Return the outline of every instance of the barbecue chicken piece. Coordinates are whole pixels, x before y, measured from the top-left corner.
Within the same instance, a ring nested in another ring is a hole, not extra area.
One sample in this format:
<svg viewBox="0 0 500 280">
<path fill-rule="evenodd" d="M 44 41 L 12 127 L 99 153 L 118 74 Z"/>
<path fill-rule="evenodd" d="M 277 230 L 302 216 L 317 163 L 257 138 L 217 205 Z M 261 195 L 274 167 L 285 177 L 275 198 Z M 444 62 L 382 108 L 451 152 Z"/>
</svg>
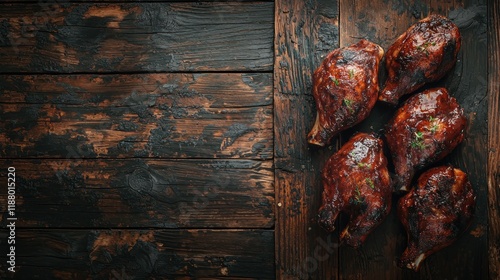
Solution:
<svg viewBox="0 0 500 280">
<path fill-rule="evenodd" d="M 398 215 L 407 233 L 408 245 L 398 263 L 399 267 L 405 267 L 417 271 L 425 258 L 437 251 L 452 244 L 468 227 L 471 223 L 475 205 L 475 195 L 466 174 L 462 171 L 451 167 L 442 166 L 428 170 L 420 176 L 416 187 L 400 199 L 398 206 Z"/>
<path fill-rule="evenodd" d="M 379 88 L 378 83 L 378 72 L 379 64 L 384 52 L 380 46 L 366 40 L 361 40 L 357 44 L 347 47 L 337 49 L 328 54 L 319 67 L 315 70 L 313 78 L 313 95 L 316 102 L 317 114 L 314 126 L 308 135 L 308 142 L 315 145 L 324 146 L 330 142 L 331 138 L 341 131 L 351 127 L 360 122 L 367 117 L 377 100 Z"/>
<path fill-rule="evenodd" d="M 454 98 L 449 96 L 447 90 L 443 88 L 434 88 L 417 94 L 409 98 L 402 107 L 397 110 L 394 117 L 390 120 L 386 129 L 385 138 L 392 156 L 395 172 L 395 188 L 407 192 L 415 172 L 448 155 L 464 138 L 464 131 L 467 121 L 463 111 Z"/>
<path fill-rule="evenodd" d="M 340 235 L 340 240 L 354 247 L 360 246 L 369 234 L 383 221 L 390 211 L 391 207 L 392 192 L 390 178 L 387 167 L 387 160 L 383 152 L 383 141 L 365 133 L 359 133 L 354 136 L 336 153 L 328 160 L 322 174 L 323 188 L 323 201 L 318 215 L 319 224 L 329 232 L 335 231 L 334 223 L 340 211 L 349 215 L 349 223 Z"/>
<path fill-rule="evenodd" d="M 430 16 L 418 22 L 412 26 L 393 43 L 389 48 L 386 55 L 386 67 L 388 70 L 388 76 L 384 88 L 380 93 L 379 100 L 394 104 L 398 104 L 398 99 L 402 96 L 413 92 L 427 83 L 436 81 L 443 77 L 455 64 L 461 44 L 461 38 L 458 27 L 448 19 L 439 15 L 430 15 Z"/>
</svg>

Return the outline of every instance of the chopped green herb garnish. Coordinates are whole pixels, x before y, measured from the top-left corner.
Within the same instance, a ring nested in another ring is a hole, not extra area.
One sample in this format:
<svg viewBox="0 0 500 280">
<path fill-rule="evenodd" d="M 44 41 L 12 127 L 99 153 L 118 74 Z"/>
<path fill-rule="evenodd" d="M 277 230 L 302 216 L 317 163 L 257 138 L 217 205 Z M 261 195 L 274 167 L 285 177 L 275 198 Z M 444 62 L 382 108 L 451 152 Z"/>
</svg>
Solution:
<svg viewBox="0 0 500 280">
<path fill-rule="evenodd" d="M 356 165 L 358 165 L 358 167 L 363 168 L 367 167 L 365 168 L 369 168 L 372 166 L 370 164 L 362 163 L 364 162 L 360 162 Z"/>
<path fill-rule="evenodd" d="M 334 77 L 330 77 L 330 78 L 337 87 L 339 84 L 339 80 Z"/>
<path fill-rule="evenodd" d="M 365 180 L 368 185 L 373 189 L 375 188 L 374 182 L 369 178 L 366 178 Z"/>
<path fill-rule="evenodd" d="M 354 108 L 352 107 L 353 103 L 353 101 L 349 99 L 344 98 L 343 101 L 343 103 L 348 109 L 351 113 L 354 113 Z"/>
<path fill-rule="evenodd" d="M 423 132 L 415 132 L 416 138 L 418 140 L 424 139 L 423 138 Z"/>
<path fill-rule="evenodd" d="M 361 193 L 359 189 L 359 186 L 356 186 L 355 191 L 355 193 L 354 198 L 355 202 L 360 204 L 363 203 L 364 199 L 361 195 Z"/>
<path fill-rule="evenodd" d="M 354 73 L 355 75 L 354 70 L 355 69 L 350 69 L 349 72 L 349 79 L 353 79 L 354 77 Z"/>
<path fill-rule="evenodd" d="M 420 51 L 423 51 L 427 54 L 425 55 L 429 55 L 429 51 L 427 49 L 430 45 L 434 46 L 437 44 L 434 42 L 426 42 L 416 48 Z"/>
<path fill-rule="evenodd" d="M 423 136 L 423 132 L 415 132 L 415 136 L 416 136 L 415 140 L 411 142 L 411 147 L 413 148 L 417 148 L 423 150 L 426 146 L 424 142 Z"/>
<path fill-rule="evenodd" d="M 423 150 L 425 148 L 425 144 L 422 142 L 417 141 L 413 141 L 412 143 L 411 141 L 411 147 L 413 148 L 417 148 L 421 150 Z"/>
<path fill-rule="evenodd" d="M 435 43 L 436 42 L 427 42 L 423 43 L 420 47 L 427 48 L 430 46 L 428 45 L 433 45 L 434 47 Z"/>
<path fill-rule="evenodd" d="M 429 129 L 432 133 L 435 133 L 437 130 L 438 126 L 439 125 L 435 123 L 436 118 L 435 118 L 431 116 L 429 118 L 429 123 L 430 121 L 431 125 Z"/>
</svg>

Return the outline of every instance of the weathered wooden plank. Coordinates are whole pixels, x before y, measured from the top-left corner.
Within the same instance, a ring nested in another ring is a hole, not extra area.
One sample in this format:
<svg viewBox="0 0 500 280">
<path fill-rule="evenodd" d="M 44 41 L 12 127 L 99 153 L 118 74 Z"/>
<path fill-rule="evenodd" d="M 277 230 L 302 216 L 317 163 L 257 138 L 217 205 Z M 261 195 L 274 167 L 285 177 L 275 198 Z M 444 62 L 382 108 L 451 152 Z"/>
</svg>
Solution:
<svg viewBox="0 0 500 280">
<path fill-rule="evenodd" d="M 188 279 L 204 277 L 229 279 L 240 277 L 259 279 L 274 279 L 273 251 L 274 247 L 274 233 L 268 230 L 61 230 L 41 229 L 39 230 L 18 230 L 16 237 L 16 273 L 5 272 L 6 254 L 1 254 L 2 267 L 0 274 L 3 280 L 12 276 L 16 279 Z M 7 252 L 6 242 L 1 243 L 1 252 Z M 6 240 L 6 232 L 1 232 L 0 237 L 2 241 Z"/>
<path fill-rule="evenodd" d="M 3 3 L 19 3 L 17 2 L 26 3 L 33 3 L 37 4 L 43 8 L 47 7 L 47 9 L 49 8 L 51 3 L 76 3 L 80 2 L 91 3 L 95 2 L 97 3 L 101 2 L 110 3 L 125 3 L 132 2 L 136 3 L 145 2 L 166 2 L 165 0 L 7 0 Z M 255 0 L 205 0 L 202 2 L 255 2 Z M 193 0 L 169 0 L 168 2 L 193 2 Z M 259 2 L 273 2 L 273 0 L 259 0 Z"/>
<path fill-rule="evenodd" d="M 217 228 L 272 228 L 274 223 L 273 161 L 226 160 L 98 160 L 26 160 L 14 159 L 1 162 L 2 169 L 12 166 L 16 168 L 17 194 L 17 202 L 16 216 L 20 217 L 17 227 L 42 227 L 59 228 L 76 227 L 80 228 L 105 227 Z M 7 192 L 1 192 L 0 197 L 0 223 L 4 229 L 7 224 Z M 7 183 L 6 172 L 2 172 L 0 179 Z"/>
<path fill-rule="evenodd" d="M 491 0 L 493 1 L 488 1 L 488 19 L 489 23 L 488 28 L 488 91 L 489 95 L 488 122 L 488 141 L 489 153 L 487 174 L 488 172 L 488 202 L 489 228 L 488 232 L 489 250 L 489 280 L 500 279 L 500 204 L 500 122 L 500 72 L 498 68 L 500 64 L 500 2 Z"/>
<path fill-rule="evenodd" d="M 151 102 L 160 97 L 169 99 L 169 105 L 176 105 L 183 108 L 196 105 L 211 108 L 236 107 L 252 107 L 272 105 L 272 74 L 264 73 L 195 73 L 191 74 L 163 73 L 162 74 L 100 75 L 0 75 L 0 103 L 52 104 L 57 105 L 74 105 L 87 106 L 103 104 L 108 104 L 118 106 L 127 106 L 138 105 L 139 101 L 143 101 L 151 107 Z"/>
<path fill-rule="evenodd" d="M 136 75 L 18 75 L 0 76 L 0 156 L 5 157 L 71 158 L 120 157 L 205 158 L 271 158 L 273 149 L 272 82 L 271 74 L 158 74 Z"/>
<path fill-rule="evenodd" d="M 429 5 L 424 1 L 414 1 L 414 3 L 407 1 L 399 1 L 393 0 L 389 1 L 385 1 L 383 6 L 384 10 L 381 9 L 380 1 L 356 1 L 356 2 L 341 0 L 341 4 L 344 2 L 345 6 L 341 7 L 343 16 L 340 19 L 340 46 L 347 46 L 357 43 L 360 39 L 368 39 L 378 44 L 385 50 L 392 44 L 401 33 L 401 30 L 406 30 L 414 21 L 414 16 L 419 17 L 426 15 L 429 11 Z M 374 9 L 380 12 L 375 14 Z"/>
<path fill-rule="evenodd" d="M 430 13 L 438 13 L 446 15 L 456 22 L 460 29 L 463 38 L 459 61 L 451 74 L 435 85 L 440 85 L 448 88 L 465 110 L 469 118 L 467 138 L 449 157 L 437 164 L 451 164 L 467 171 L 477 195 L 477 203 L 475 219 L 468 233 L 463 236 L 454 244 L 428 258 L 418 274 L 397 268 L 395 262 L 402 252 L 406 244 L 405 233 L 397 217 L 394 209 L 385 222 L 372 234 L 358 251 L 343 247 L 339 251 L 339 265 L 340 279 L 483 279 L 487 277 L 487 230 L 488 220 L 486 208 L 487 199 L 486 178 L 487 132 L 486 63 L 486 7 L 483 0 L 472 4 L 465 1 L 417 1 L 411 4 L 403 1 L 389 1 L 379 0 L 367 2 L 355 2 L 342 0 L 340 4 L 341 10 L 341 45 L 348 45 L 362 37 L 380 44 L 386 49 L 393 41 L 413 23 Z M 368 131 L 383 129 L 394 109 L 378 103 L 369 118 L 354 129 Z M 400 197 L 394 196 L 394 205 Z"/>
<path fill-rule="evenodd" d="M 120 3 L 50 4 L 43 2 L 35 4 L 2 4 L 0 19 L 0 57 L 2 61 L 0 72 L 73 72 L 174 71 L 272 71 L 273 19 L 273 3 L 265 2 L 221 3 L 217 2 L 199 3 Z"/>
<path fill-rule="evenodd" d="M 337 279 L 337 258 L 338 236 L 328 235 L 318 227 L 316 219 L 321 200 L 320 171 L 331 150 L 320 150 L 307 146 L 306 135 L 313 125 L 315 114 L 315 107 L 311 91 L 311 75 L 324 55 L 338 47 L 338 1 L 302 1 L 288 0 L 275 2 L 275 62 L 274 77 L 275 91 L 274 97 L 275 113 L 275 165 L 277 216 L 275 232 L 276 240 L 277 279 Z"/>
</svg>

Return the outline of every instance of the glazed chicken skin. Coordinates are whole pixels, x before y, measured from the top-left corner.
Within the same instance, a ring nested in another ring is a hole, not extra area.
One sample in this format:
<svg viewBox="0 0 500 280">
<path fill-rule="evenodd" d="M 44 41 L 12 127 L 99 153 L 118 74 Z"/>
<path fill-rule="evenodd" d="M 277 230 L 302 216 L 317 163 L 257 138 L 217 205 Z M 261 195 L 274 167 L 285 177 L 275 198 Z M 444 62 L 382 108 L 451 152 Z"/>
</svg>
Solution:
<svg viewBox="0 0 500 280">
<path fill-rule="evenodd" d="M 451 167 L 441 166 L 429 170 L 420 176 L 416 187 L 399 200 L 398 207 L 398 215 L 407 233 L 408 243 L 407 247 L 397 265 L 417 271 L 425 258 L 437 251 L 453 243 L 468 227 L 472 221 L 475 205 L 475 195 L 466 174 L 462 171 Z"/>
<path fill-rule="evenodd" d="M 389 121 L 385 135 L 386 141 L 392 156 L 395 172 L 395 178 L 394 182 L 396 190 L 408 191 L 415 172 L 448 155 L 458 144 L 462 142 L 467 121 L 462 109 L 454 98 L 450 96 L 445 88 L 434 88 L 417 94 L 409 98 L 396 112 L 394 117 Z"/>
<path fill-rule="evenodd" d="M 361 40 L 357 44 L 347 47 L 337 49 L 328 54 L 321 64 L 314 72 L 312 92 L 316 102 L 317 114 L 314 126 L 308 135 L 308 143 L 325 147 L 335 135 L 341 131 L 351 127 L 360 122 L 367 117 L 377 100 L 379 88 L 378 83 L 378 72 L 379 64 L 384 52 L 381 47 L 367 40 Z"/>
<path fill-rule="evenodd" d="M 319 224 L 330 233 L 335 230 L 334 223 L 341 211 L 349 215 L 349 223 L 340 235 L 340 240 L 351 246 L 356 247 L 360 246 L 371 232 L 383 221 L 390 211 L 392 194 L 390 178 L 387 167 L 387 160 L 383 152 L 383 141 L 366 133 L 359 133 L 352 137 L 338 152 L 331 156 L 322 172 L 323 192 L 323 199 L 318 218 Z"/>
<path fill-rule="evenodd" d="M 385 83 L 384 87 L 379 96 L 379 100 L 393 104 L 397 104 L 400 97 L 406 94 L 410 94 L 425 84 L 439 80 L 455 65 L 461 44 L 461 36 L 458 28 L 455 24 L 445 17 L 438 15 L 430 15 L 430 16 L 418 22 L 412 26 L 393 43 L 386 52 L 386 68 L 388 71 L 388 77 Z"/>
</svg>

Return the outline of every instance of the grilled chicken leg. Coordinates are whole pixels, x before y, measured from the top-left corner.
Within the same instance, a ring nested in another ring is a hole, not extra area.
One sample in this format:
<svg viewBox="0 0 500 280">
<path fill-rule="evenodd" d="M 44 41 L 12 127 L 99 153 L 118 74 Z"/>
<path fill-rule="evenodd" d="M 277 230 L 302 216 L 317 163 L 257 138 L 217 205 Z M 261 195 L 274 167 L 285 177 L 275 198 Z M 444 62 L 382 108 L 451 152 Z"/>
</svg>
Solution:
<svg viewBox="0 0 500 280">
<path fill-rule="evenodd" d="M 380 46 L 366 40 L 362 40 L 356 44 L 348 47 L 334 50 L 328 55 L 314 73 L 313 80 L 313 94 L 316 102 L 317 114 L 315 124 L 308 136 L 308 142 L 315 145 L 324 146 L 330 142 L 331 138 L 341 131 L 351 127 L 360 122 L 367 117 L 377 100 L 379 88 L 378 83 L 378 72 L 379 64 L 384 52 Z"/>
<path fill-rule="evenodd" d="M 449 154 L 464 138 L 464 131 L 467 121 L 462 109 L 453 97 L 449 96 L 447 90 L 443 88 L 437 88 L 424 91 L 409 98 L 402 107 L 398 109 L 394 117 L 388 124 L 385 135 L 387 144 L 392 155 L 396 175 L 395 180 L 395 187 L 400 190 L 407 191 L 415 172 Z"/>
<path fill-rule="evenodd" d="M 467 229 L 471 222 L 475 205 L 475 195 L 466 174 L 461 170 L 443 166 L 431 169 L 421 175 L 418 180 L 417 187 L 413 189 L 400 200 L 398 206 L 398 215 L 407 233 L 408 245 L 397 265 L 417 271 L 425 258 L 437 251 L 451 244 Z"/>
<path fill-rule="evenodd" d="M 340 211 L 349 214 L 349 223 L 340 236 L 340 240 L 356 248 L 363 243 L 367 236 L 371 232 L 385 219 L 391 208 L 392 191 L 390 183 L 390 178 L 387 167 L 387 160 L 383 153 L 383 141 L 365 133 L 359 133 L 354 136 L 336 153 L 328 160 L 322 174 L 323 186 L 323 202 L 319 212 L 319 222 L 322 227 L 331 232 L 335 230 L 334 223 Z"/>
<path fill-rule="evenodd" d="M 393 43 L 389 48 L 386 55 L 386 67 L 388 70 L 388 76 L 384 88 L 380 93 L 379 100 L 395 104 L 397 104 L 399 97 L 413 92 L 427 83 L 439 80 L 454 66 L 461 44 L 461 37 L 458 27 L 448 19 L 439 15 L 430 15 L 430 16 L 418 22 L 412 26 Z"/>
</svg>

